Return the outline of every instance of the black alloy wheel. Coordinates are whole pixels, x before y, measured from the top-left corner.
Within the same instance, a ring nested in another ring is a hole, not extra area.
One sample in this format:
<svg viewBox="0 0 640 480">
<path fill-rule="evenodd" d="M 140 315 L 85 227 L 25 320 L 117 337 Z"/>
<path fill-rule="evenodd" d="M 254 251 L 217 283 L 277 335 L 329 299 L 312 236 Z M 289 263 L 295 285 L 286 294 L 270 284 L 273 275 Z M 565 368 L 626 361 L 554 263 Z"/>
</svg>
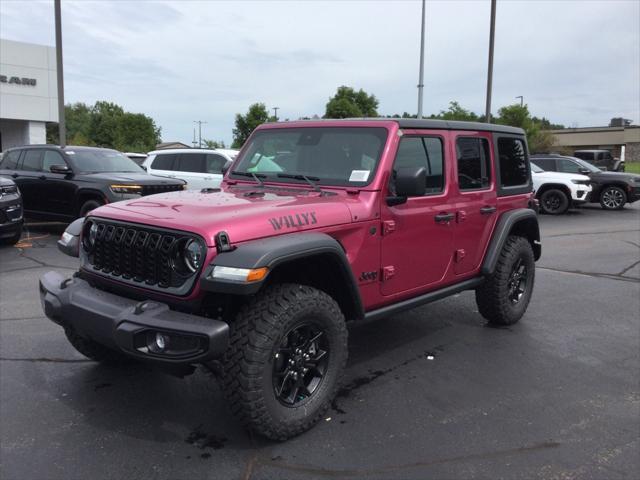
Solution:
<svg viewBox="0 0 640 480">
<path fill-rule="evenodd" d="M 524 262 L 522 257 L 519 257 L 513 266 L 508 283 L 508 297 L 512 304 L 517 304 L 523 297 L 526 291 L 528 274 L 526 263 Z"/>
<path fill-rule="evenodd" d="M 317 390 L 323 379 L 329 363 L 329 345 L 323 332 L 319 327 L 312 325 L 301 325 L 288 332 L 283 338 L 274 357 L 273 370 L 273 387 L 277 399 L 286 406 L 297 407 L 308 400 Z"/>
<path fill-rule="evenodd" d="M 558 215 L 564 213 L 569 209 L 569 200 L 566 194 L 562 191 L 558 189 L 549 189 L 544 191 L 540 197 L 540 208 L 545 214 Z"/>
</svg>

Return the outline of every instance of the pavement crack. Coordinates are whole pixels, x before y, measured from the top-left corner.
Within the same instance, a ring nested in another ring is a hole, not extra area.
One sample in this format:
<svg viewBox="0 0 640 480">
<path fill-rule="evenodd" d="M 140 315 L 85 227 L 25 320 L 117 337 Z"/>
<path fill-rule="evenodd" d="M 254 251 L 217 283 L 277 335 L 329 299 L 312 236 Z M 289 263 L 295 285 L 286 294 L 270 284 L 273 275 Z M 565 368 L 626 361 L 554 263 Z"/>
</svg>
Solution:
<svg viewBox="0 0 640 480">
<path fill-rule="evenodd" d="M 94 361 L 87 359 L 73 359 L 51 358 L 43 358 L 45 357 L 37 358 L 18 358 L 4 357 L 0 357 L 0 361 L 13 362 L 47 363 L 88 363 Z"/>
<path fill-rule="evenodd" d="M 640 260 L 639 260 L 635 262 L 628 267 L 624 269 L 619 273 L 616 275 L 620 276 L 623 276 L 626 272 L 630 270 L 636 266 L 640 264 Z"/>
<path fill-rule="evenodd" d="M 542 270 L 547 270 L 555 272 L 564 273 L 587 276 L 595 278 L 604 278 L 614 280 L 636 283 L 640 283 L 640 279 L 635 278 L 631 277 L 625 277 L 618 274 L 609 274 L 593 272 L 575 271 L 559 269 L 548 267 L 544 267 L 538 266 L 535 268 Z M 633 267 L 634 265 L 630 266 Z"/>
</svg>

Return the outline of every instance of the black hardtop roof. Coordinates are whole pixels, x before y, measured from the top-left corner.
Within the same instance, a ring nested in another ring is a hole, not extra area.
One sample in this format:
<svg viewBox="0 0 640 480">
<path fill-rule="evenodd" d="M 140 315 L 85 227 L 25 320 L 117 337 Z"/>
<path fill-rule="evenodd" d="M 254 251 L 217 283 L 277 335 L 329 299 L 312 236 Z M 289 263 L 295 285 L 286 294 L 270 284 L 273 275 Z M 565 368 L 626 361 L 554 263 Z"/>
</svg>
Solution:
<svg viewBox="0 0 640 480">
<path fill-rule="evenodd" d="M 479 122 L 455 121 L 432 119 L 398 118 L 380 117 L 363 117 L 359 118 L 331 119 L 309 119 L 292 121 L 292 123 L 317 122 L 321 122 L 325 121 L 330 122 L 369 121 L 374 122 L 378 121 L 395 122 L 403 129 L 429 129 L 452 130 L 462 130 L 485 131 L 521 135 L 525 135 L 524 130 L 520 128 L 502 125 Z M 280 125 L 287 122 L 278 122 Z"/>
</svg>

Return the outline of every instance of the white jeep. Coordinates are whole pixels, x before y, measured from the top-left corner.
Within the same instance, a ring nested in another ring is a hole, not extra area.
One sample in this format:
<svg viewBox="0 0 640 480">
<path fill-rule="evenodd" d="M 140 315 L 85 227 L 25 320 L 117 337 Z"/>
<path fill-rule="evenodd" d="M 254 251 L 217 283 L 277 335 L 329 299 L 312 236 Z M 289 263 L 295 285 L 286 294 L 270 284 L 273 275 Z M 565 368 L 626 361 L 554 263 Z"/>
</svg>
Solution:
<svg viewBox="0 0 640 480">
<path fill-rule="evenodd" d="M 573 174 L 550 171 L 544 171 L 532 162 L 531 169 L 535 196 L 539 200 L 541 212 L 548 214 L 557 215 L 565 213 L 570 207 L 586 203 L 592 190 L 589 177 L 581 174 Z"/>
</svg>

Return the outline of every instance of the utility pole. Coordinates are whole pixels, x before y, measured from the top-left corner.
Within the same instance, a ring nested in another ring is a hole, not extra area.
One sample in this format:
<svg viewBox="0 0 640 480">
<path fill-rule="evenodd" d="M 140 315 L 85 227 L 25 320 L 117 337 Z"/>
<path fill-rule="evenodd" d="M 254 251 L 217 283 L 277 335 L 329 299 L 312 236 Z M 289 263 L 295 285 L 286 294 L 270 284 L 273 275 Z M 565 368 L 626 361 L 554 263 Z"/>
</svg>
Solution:
<svg viewBox="0 0 640 480">
<path fill-rule="evenodd" d="M 421 32 L 420 55 L 419 77 L 418 90 L 418 101 L 417 118 L 421 119 L 423 115 L 423 99 L 424 77 L 424 55 L 425 33 L 425 10 L 426 6 L 425 4 L 425 0 L 422 0 L 422 9 Z"/>
<path fill-rule="evenodd" d="M 58 109 L 59 125 L 59 141 L 60 147 L 64 148 L 66 145 L 66 126 L 65 119 L 64 96 L 63 71 L 63 60 L 61 22 L 61 0 L 54 0 L 56 50 L 56 62 L 57 84 Z"/>
<path fill-rule="evenodd" d="M 196 130 L 194 125 L 193 132 L 193 138 L 192 145 L 193 143 L 193 148 L 196 148 L 197 143 L 196 138 Z"/>
<path fill-rule="evenodd" d="M 517 96 L 514 98 L 518 99 L 519 97 L 520 101 L 520 106 L 523 107 L 523 96 Z"/>
<path fill-rule="evenodd" d="M 490 34 L 488 69 L 486 103 L 485 121 L 490 124 L 492 87 L 493 65 L 494 50 L 495 30 L 496 2 L 496 0 L 491 0 Z"/>
<path fill-rule="evenodd" d="M 198 142 L 199 148 L 202 148 L 202 144 L 201 125 L 203 124 L 207 124 L 207 122 L 205 121 L 198 120 L 193 122 L 198 124 Z"/>
<path fill-rule="evenodd" d="M 281 108 L 279 107 L 275 107 L 271 108 L 274 110 L 274 116 L 277 123 L 278 120 L 277 111 Z"/>
</svg>

